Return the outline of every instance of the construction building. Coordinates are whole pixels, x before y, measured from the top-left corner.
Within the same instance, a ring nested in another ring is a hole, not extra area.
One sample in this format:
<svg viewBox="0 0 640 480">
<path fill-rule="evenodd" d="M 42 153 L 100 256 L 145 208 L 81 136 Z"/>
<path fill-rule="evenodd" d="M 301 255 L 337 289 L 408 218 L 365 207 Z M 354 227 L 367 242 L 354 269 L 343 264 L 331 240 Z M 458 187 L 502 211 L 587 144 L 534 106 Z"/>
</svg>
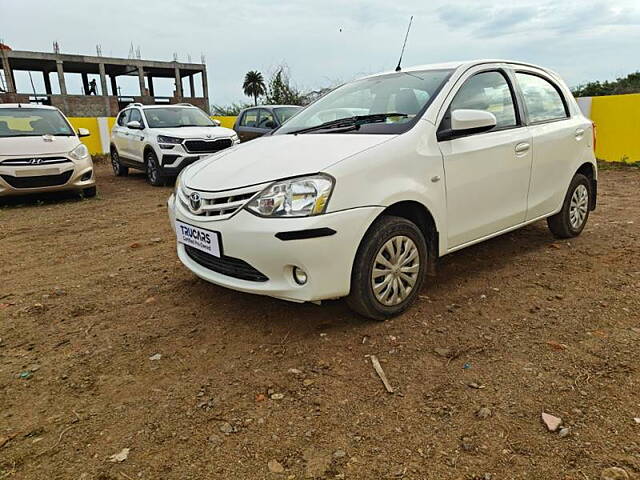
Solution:
<svg viewBox="0 0 640 480">
<path fill-rule="evenodd" d="M 24 51 L 17 51 L 6 48 L 0 48 L 1 63 L 2 71 L 0 77 L 0 103 L 37 103 L 56 106 L 69 117 L 115 117 L 120 109 L 132 102 L 139 102 L 145 104 L 170 104 L 187 102 L 199 107 L 209 114 L 208 85 L 205 64 L 143 60 L 138 58 L 111 58 L 107 57 Z M 37 92 L 31 81 L 31 91 L 16 91 L 15 71 L 27 71 L 31 74 L 42 74 L 44 81 L 44 91 Z M 139 86 L 139 95 L 119 95 L 118 77 L 129 76 L 137 77 Z M 79 95 L 68 94 L 65 79 L 65 73 L 80 74 L 84 93 Z M 154 90 L 154 79 L 173 79 L 173 96 L 156 96 Z M 195 78 L 199 73 L 203 96 L 196 97 Z M 56 73 L 58 88 L 59 93 L 52 93 L 52 73 Z M 89 82 L 90 74 L 99 75 L 99 82 Z M 183 80 L 186 76 L 188 88 L 183 88 Z"/>
</svg>

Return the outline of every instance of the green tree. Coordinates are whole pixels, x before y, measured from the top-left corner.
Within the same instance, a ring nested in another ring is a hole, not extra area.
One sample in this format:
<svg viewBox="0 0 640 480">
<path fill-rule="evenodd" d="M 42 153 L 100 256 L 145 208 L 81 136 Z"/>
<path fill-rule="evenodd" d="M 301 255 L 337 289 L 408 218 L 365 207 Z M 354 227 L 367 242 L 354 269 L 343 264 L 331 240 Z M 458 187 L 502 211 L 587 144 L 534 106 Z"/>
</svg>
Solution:
<svg viewBox="0 0 640 480">
<path fill-rule="evenodd" d="M 307 102 L 304 94 L 301 93 L 291 82 L 287 66 L 282 64 L 272 75 L 268 83 L 266 96 L 267 98 L 267 103 L 277 105 L 305 105 Z"/>
<path fill-rule="evenodd" d="M 249 71 L 245 76 L 244 80 L 243 87 L 244 94 L 254 99 L 254 105 L 257 106 L 258 97 L 266 93 L 266 88 L 264 80 L 262 74 L 258 71 Z"/>
<path fill-rule="evenodd" d="M 602 82 L 598 81 L 591 82 L 578 86 L 573 89 L 573 94 L 577 97 L 596 96 L 617 95 L 621 94 L 640 93 L 640 72 L 636 72 L 628 75 L 626 77 L 618 78 L 614 81 L 606 81 Z"/>
</svg>

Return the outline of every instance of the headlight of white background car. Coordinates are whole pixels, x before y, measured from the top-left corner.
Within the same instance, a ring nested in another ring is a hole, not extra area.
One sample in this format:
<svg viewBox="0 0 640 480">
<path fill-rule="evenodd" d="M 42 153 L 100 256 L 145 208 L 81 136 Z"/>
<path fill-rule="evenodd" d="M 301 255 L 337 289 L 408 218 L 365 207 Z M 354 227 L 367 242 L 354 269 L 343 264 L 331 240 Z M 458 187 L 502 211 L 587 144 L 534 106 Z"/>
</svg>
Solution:
<svg viewBox="0 0 640 480">
<path fill-rule="evenodd" d="M 240 140 L 237 134 L 233 134 L 231 137 L 232 143 L 235 145 L 240 143 Z"/>
<path fill-rule="evenodd" d="M 161 135 L 158 135 L 157 138 L 158 143 L 173 144 L 179 144 L 184 140 L 180 138 L 179 138 Z"/>
<path fill-rule="evenodd" d="M 69 155 L 73 158 L 77 160 L 81 160 L 89 156 L 89 152 L 87 148 L 84 144 L 81 143 L 70 152 L 69 151 Z"/>
<path fill-rule="evenodd" d="M 247 204 L 246 208 L 253 213 L 265 217 L 303 217 L 317 215 L 324 213 L 334 186 L 334 179 L 327 175 L 319 174 L 311 176 L 300 177 L 276 182 L 269 186 L 255 198 Z"/>
</svg>

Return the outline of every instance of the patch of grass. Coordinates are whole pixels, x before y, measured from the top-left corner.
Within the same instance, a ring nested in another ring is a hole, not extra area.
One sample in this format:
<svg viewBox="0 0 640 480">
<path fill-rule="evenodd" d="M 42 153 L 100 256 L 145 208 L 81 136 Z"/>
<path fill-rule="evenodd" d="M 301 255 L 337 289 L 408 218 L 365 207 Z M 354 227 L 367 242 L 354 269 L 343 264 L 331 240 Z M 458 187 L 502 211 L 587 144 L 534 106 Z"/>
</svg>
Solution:
<svg viewBox="0 0 640 480">
<path fill-rule="evenodd" d="M 640 169 L 640 162 L 631 162 L 633 163 L 625 162 L 609 162 L 598 159 L 600 160 L 597 161 L 599 170 L 610 170 L 633 169 Z"/>
</svg>

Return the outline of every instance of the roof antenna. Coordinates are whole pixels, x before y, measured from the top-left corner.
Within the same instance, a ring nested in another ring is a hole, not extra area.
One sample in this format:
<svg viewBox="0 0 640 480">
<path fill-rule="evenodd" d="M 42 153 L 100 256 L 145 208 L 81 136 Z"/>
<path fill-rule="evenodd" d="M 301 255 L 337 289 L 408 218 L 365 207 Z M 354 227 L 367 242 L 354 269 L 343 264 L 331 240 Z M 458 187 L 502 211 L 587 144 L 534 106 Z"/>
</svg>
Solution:
<svg viewBox="0 0 640 480">
<path fill-rule="evenodd" d="M 409 26 L 408 27 L 405 37 L 401 53 L 398 63 L 398 64 L 395 70 L 397 72 L 401 71 L 401 64 L 406 45 L 410 29 L 412 24 L 413 16 L 413 14 L 410 18 Z"/>
</svg>

